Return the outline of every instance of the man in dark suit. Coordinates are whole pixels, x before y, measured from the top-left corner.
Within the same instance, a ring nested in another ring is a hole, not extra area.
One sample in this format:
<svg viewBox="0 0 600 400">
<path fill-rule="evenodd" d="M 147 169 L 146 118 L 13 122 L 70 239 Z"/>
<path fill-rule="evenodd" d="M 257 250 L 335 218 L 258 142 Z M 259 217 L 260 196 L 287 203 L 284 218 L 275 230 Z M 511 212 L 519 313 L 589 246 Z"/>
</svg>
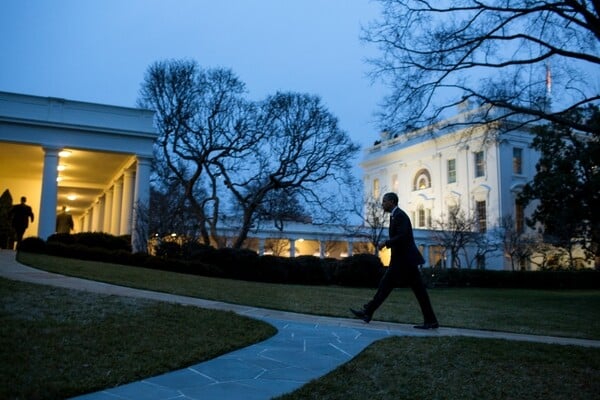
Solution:
<svg viewBox="0 0 600 400">
<path fill-rule="evenodd" d="M 16 249 L 18 250 L 20 244 L 23 238 L 25 230 L 26 230 L 29 224 L 29 221 L 34 222 L 34 215 L 32 211 L 31 207 L 26 204 L 27 198 L 22 196 L 20 204 L 14 205 L 9 212 L 9 218 L 11 219 L 11 223 L 16 235 Z"/>
<path fill-rule="evenodd" d="M 418 301 L 424 318 L 424 324 L 413 326 L 418 329 L 435 329 L 440 327 L 432 307 L 430 300 L 424 284 L 423 284 L 418 266 L 425 262 L 414 241 L 412 226 L 406 213 L 398 207 L 398 196 L 394 193 L 386 193 L 383 198 L 382 205 L 384 211 L 391 213 L 389 232 L 389 239 L 378 246 L 380 249 L 387 247 L 391 249 L 391 258 L 389 266 L 381 280 L 377 291 L 371 301 L 364 305 L 362 310 L 349 309 L 353 314 L 367 323 L 371 321 L 374 312 L 379 308 L 395 287 L 406 285 L 410 286 Z"/>
</svg>

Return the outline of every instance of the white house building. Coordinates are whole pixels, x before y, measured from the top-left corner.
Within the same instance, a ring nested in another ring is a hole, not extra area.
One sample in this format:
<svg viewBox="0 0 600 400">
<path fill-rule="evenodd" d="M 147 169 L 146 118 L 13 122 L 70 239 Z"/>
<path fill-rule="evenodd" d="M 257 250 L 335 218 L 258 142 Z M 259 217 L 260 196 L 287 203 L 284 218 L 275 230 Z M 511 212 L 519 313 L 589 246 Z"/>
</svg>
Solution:
<svg viewBox="0 0 600 400">
<path fill-rule="evenodd" d="M 520 129 L 503 132 L 493 124 L 470 126 L 460 123 L 470 114 L 478 110 L 466 110 L 461 114 L 441 124 L 432 126 L 398 136 L 384 132 L 380 141 L 366 150 L 361 165 L 364 171 L 364 192 L 378 198 L 386 191 L 396 192 L 401 200 L 399 205 L 409 215 L 422 249 L 429 246 L 431 252 L 428 256 L 432 265 L 447 257 L 434 245 L 436 222 L 443 221 L 457 207 L 467 215 L 475 217 L 480 232 L 486 232 L 490 237 L 503 217 L 511 216 L 518 231 L 526 230 L 524 219 L 530 210 L 525 210 L 517 204 L 516 199 L 525 184 L 533 179 L 539 154 L 530 146 L 534 136 L 527 130 Z M 501 246 L 499 250 L 478 261 L 487 269 L 510 269 L 510 260 L 505 259 Z M 446 266 L 451 266 L 446 259 Z"/>
<path fill-rule="evenodd" d="M 45 239 L 55 232 L 56 214 L 65 205 L 75 220 L 75 232 L 96 231 L 120 235 L 131 234 L 134 250 L 144 250 L 145 238 L 138 238 L 134 225 L 135 204 L 145 203 L 149 200 L 150 175 L 153 143 L 157 136 L 153 123 L 154 111 L 81 102 L 49 97 L 43 97 L 4 92 L 0 92 L 0 193 L 8 189 L 15 203 L 24 195 L 35 214 L 35 220 L 26 231 L 25 236 L 38 236 Z"/>
</svg>

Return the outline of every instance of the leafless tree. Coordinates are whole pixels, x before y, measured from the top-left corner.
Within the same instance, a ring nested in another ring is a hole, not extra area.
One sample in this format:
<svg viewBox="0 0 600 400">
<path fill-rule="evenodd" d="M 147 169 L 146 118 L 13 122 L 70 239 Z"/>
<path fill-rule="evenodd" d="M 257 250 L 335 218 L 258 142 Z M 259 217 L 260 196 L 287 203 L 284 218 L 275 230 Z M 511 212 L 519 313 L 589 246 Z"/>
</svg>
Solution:
<svg viewBox="0 0 600 400">
<path fill-rule="evenodd" d="M 223 158 L 230 157 L 235 160 L 252 151 L 255 142 L 260 139 L 248 127 L 248 120 L 253 108 L 241 97 L 245 90 L 244 84 L 230 71 L 222 69 L 203 70 L 193 61 L 175 61 L 154 62 L 149 68 L 140 92 L 140 105 L 157 111 L 156 121 L 160 135 L 157 146 L 159 155 L 166 165 L 172 178 L 184 188 L 184 197 L 195 214 L 204 243 L 210 244 L 210 236 L 216 237 L 216 224 L 220 210 L 220 197 L 217 191 L 217 176 L 210 173 L 209 166 Z M 200 199 L 196 195 L 201 187 L 206 187 L 206 196 Z"/>
<path fill-rule="evenodd" d="M 435 240 L 449 253 L 451 260 L 451 268 L 461 268 L 462 264 L 460 255 L 462 255 L 468 263 L 469 258 L 467 252 L 468 245 L 475 243 L 476 230 L 477 224 L 474 218 L 469 217 L 458 206 L 450 209 L 448 216 L 443 215 L 439 220 L 434 221 L 433 225 L 435 230 L 434 233 Z"/>
<path fill-rule="evenodd" d="M 236 201 L 236 205 L 242 212 L 238 235 L 233 247 L 239 247 L 246 238 L 258 210 L 270 192 L 285 190 L 292 191 L 299 197 L 302 204 L 313 212 L 321 211 L 331 214 L 338 212 L 343 205 L 339 204 L 338 193 L 353 179 L 351 173 L 351 162 L 359 148 L 339 126 L 337 119 L 323 105 L 317 96 L 294 93 L 278 93 L 264 100 L 260 106 L 259 116 L 256 121 L 256 129 L 261 131 L 261 141 L 252 156 L 244 158 L 245 173 L 232 173 L 230 166 L 224 163 L 215 163 L 219 172 L 225 179 L 226 184 Z"/>
<path fill-rule="evenodd" d="M 524 232 L 519 232 L 516 228 L 515 222 L 511 214 L 502 218 L 499 223 L 499 227 L 497 231 L 499 241 L 502 243 L 503 250 L 505 257 L 509 258 L 511 263 L 511 268 L 514 272 L 517 268 L 521 270 L 526 269 L 525 262 L 530 260 L 533 255 L 539 247 L 541 239 L 532 234 L 528 234 Z"/>
<path fill-rule="evenodd" d="M 286 222 L 292 221 L 301 222 L 311 222 L 310 217 L 299 200 L 293 190 L 273 190 L 265 195 L 264 199 L 256 212 L 256 218 L 260 221 L 267 221 L 272 222 L 279 231 L 283 231 Z M 257 228 L 261 222 L 256 223 Z"/>
<path fill-rule="evenodd" d="M 404 131 L 429 125 L 435 121 L 448 116 L 448 110 L 465 103 L 490 106 L 494 113 L 476 113 L 462 124 L 504 119 L 517 114 L 521 123 L 540 121 L 561 123 L 581 131 L 591 132 L 591 126 L 564 119 L 565 111 L 600 102 L 600 88 L 598 84 L 598 67 L 600 63 L 600 2 L 593 0 L 545 1 L 461 0 L 454 1 L 398 0 L 380 0 L 382 11 L 381 19 L 372 23 L 364 30 L 363 40 L 379 47 L 381 55 L 372 61 L 374 79 L 382 79 L 391 88 L 381 115 L 382 127 Z M 557 94 L 550 105 L 552 93 Z"/>
<path fill-rule="evenodd" d="M 184 187 L 184 198 L 188 206 L 194 213 L 203 243 L 224 246 L 217 229 L 220 223 L 238 230 L 231 246 L 241 248 L 263 204 L 275 192 L 292 192 L 309 211 L 311 206 L 333 214 L 340 203 L 335 190 L 341 190 L 345 182 L 351 181 L 351 161 L 359 149 L 338 126 L 337 119 L 325 108 L 318 97 L 305 94 L 278 93 L 259 103 L 245 100 L 245 86 L 230 70 L 218 69 L 203 70 L 194 61 L 164 61 L 150 66 L 141 90 L 139 104 L 157 111 L 157 123 L 160 134 L 157 147 L 159 155 L 167 167 L 169 179 Z"/>
<path fill-rule="evenodd" d="M 272 239 L 267 242 L 265 246 L 265 250 L 271 251 L 274 256 L 283 256 L 290 248 L 290 243 L 288 239 L 282 238 L 278 238 L 276 239 Z"/>
<path fill-rule="evenodd" d="M 355 204 L 353 212 L 356 216 L 360 218 L 362 227 L 366 228 L 368 232 L 370 242 L 373 246 L 375 250 L 375 255 L 379 254 L 378 244 L 382 241 L 387 220 L 389 220 L 389 216 L 387 216 L 381 205 L 381 198 L 375 198 L 373 194 L 365 195 L 360 204 Z"/>
</svg>

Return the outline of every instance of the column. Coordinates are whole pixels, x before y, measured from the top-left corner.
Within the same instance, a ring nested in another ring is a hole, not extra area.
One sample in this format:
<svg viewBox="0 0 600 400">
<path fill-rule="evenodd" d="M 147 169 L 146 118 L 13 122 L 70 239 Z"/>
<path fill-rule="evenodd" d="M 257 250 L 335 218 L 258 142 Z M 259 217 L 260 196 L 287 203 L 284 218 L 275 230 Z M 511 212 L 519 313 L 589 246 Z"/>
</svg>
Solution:
<svg viewBox="0 0 600 400">
<path fill-rule="evenodd" d="M 134 194 L 134 172 L 129 170 L 125 170 L 123 177 L 123 189 L 121 206 L 120 227 L 120 231 L 119 229 L 121 235 L 131 234 L 131 228 L 132 210 Z"/>
<path fill-rule="evenodd" d="M 103 204 L 103 222 L 102 231 L 106 233 L 111 233 L 111 228 L 113 196 L 113 188 L 111 187 L 105 194 L 105 200 Z"/>
<path fill-rule="evenodd" d="M 123 194 L 123 183 L 122 179 L 118 179 L 114 184 L 113 195 L 112 207 L 111 214 L 110 233 L 116 236 L 121 235 L 120 230 L 121 226 L 120 222 L 121 218 L 121 206 Z"/>
<path fill-rule="evenodd" d="M 259 255 L 262 256 L 264 255 L 265 247 L 265 242 L 266 242 L 265 238 L 259 238 Z"/>
<path fill-rule="evenodd" d="M 319 250 L 320 258 L 323 259 L 325 258 L 326 246 L 326 242 L 319 240 Z"/>
<path fill-rule="evenodd" d="M 94 204 L 92 206 L 92 212 L 91 231 L 94 232 L 98 232 L 100 229 L 100 213 L 99 200 L 96 200 Z"/>
<path fill-rule="evenodd" d="M 84 219 L 85 219 L 83 231 L 87 232 L 91 232 L 92 230 L 92 223 L 91 225 L 93 209 L 90 207 L 85 213 Z"/>
<path fill-rule="evenodd" d="M 150 188 L 151 158 L 147 158 L 138 156 L 136 173 L 134 197 L 132 226 L 131 230 L 132 238 L 132 248 L 134 252 L 147 252 L 147 229 L 146 225 L 147 215 L 142 215 L 142 212 L 147 214 L 149 204 Z"/>
<path fill-rule="evenodd" d="M 422 253 L 424 260 L 425 258 L 424 267 L 430 267 L 430 249 L 429 245 L 425 244 L 423 244 L 422 246 L 423 248 Z"/>
<path fill-rule="evenodd" d="M 347 249 L 348 257 L 352 256 L 353 254 L 353 241 L 351 240 L 350 239 L 347 243 Z"/>
<path fill-rule="evenodd" d="M 290 248 L 289 253 L 290 258 L 294 258 L 295 256 L 295 239 L 289 239 L 289 244 Z"/>
<path fill-rule="evenodd" d="M 57 203 L 57 181 L 58 173 L 57 169 L 59 159 L 58 154 L 60 150 L 53 148 L 43 148 L 44 154 L 41 197 L 40 204 L 39 218 L 38 231 L 39 237 L 45 240 L 55 232 L 56 225 Z"/>
</svg>

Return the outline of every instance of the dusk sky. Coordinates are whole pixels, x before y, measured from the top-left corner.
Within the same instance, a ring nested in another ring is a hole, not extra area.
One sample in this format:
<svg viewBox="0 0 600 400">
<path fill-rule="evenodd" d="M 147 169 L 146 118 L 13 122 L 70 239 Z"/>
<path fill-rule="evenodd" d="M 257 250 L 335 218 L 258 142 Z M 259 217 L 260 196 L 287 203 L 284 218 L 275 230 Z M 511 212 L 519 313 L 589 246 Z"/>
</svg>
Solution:
<svg viewBox="0 0 600 400">
<path fill-rule="evenodd" d="M 131 107 L 135 106 L 141 83 L 148 66 L 155 61 L 170 59 L 193 59 L 205 68 L 220 67 L 229 68 L 247 85 L 248 97 L 256 101 L 278 91 L 294 91 L 319 95 L 331 112 L 339 118 L 341 128 L 363 147 L 371 145 L 379 136 L 373 115 L 385 92 L 379 84 L 372 85 L 366 74 L 370 68 L 364 60 L 377 54 L 374 48 L 360 41 L 361 28 L 379 16 L 379 3 L 368 0 L 65 0 L 3 0 L 0 4 L 0 91 L 4 91 Z"/>
</svg>

